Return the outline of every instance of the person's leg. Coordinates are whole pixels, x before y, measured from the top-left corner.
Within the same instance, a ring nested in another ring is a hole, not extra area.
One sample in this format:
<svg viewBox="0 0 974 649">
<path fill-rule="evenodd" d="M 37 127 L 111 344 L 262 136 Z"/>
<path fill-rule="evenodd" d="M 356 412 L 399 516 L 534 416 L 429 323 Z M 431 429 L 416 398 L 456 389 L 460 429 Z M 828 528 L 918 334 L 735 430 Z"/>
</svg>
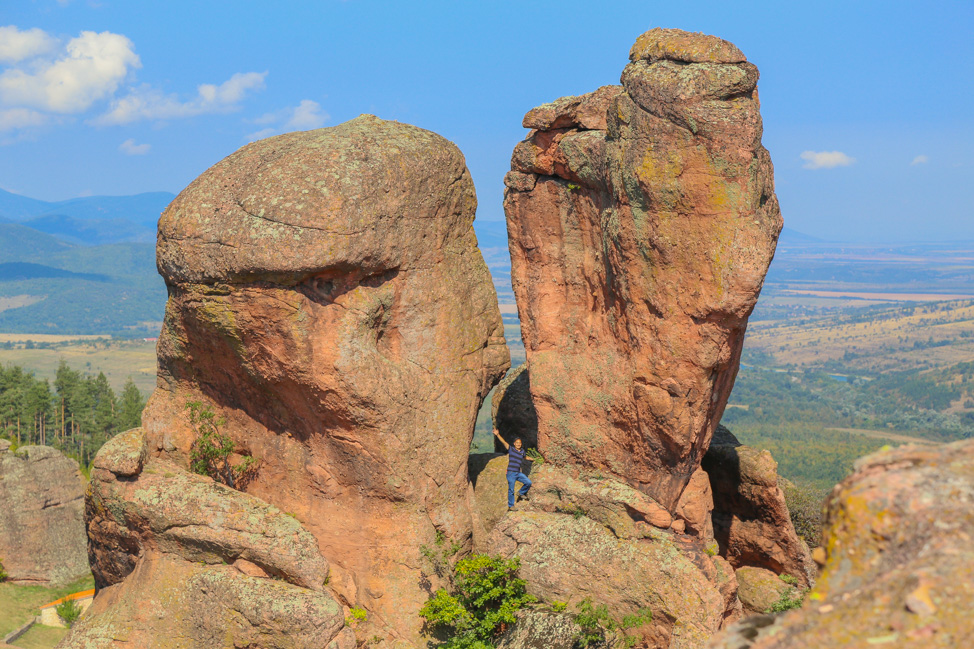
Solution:
<svg viewBox="0 0 974 649">
<path fill-rule="evenodd" d="M 515 482 L 518 476 L 519 475 L 510 471 L 507 475 L 507 479 L 509 487 L 508 496 L 508 507 L 510 508 L 514 506 L 515 502 Z"/>
<path fill-rule="evenodd" d="M 522 487 L 519 492 L 519 495 L 524 499 L 527 495 L 532 483 L 528 477 L 523 473 L 519 473 L 516 479 L 522 483 Z"/>
</svg>

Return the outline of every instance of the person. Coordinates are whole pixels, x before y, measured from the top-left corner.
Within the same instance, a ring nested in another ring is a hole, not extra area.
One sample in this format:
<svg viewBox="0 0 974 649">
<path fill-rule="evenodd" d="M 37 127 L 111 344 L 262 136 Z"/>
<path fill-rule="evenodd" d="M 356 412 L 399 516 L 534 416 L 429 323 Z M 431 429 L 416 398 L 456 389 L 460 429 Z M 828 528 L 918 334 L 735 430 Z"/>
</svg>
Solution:
<svg viewBox="0 0 974 649">
<path fill-rule="evenodd" d="M 507 479 L 509 487 L 508 494 L 508 512 L 513 509 L 515 502 L 515 490 L 516 482 L 521 482 L 522 486 L 518 494 L 522 500 L 526 500 L 532 483 L 528 477 L 523 473 L 522 468 L 526 453 L 521 438 L 516 437 L 511 446 L 499 433 L 495 427 L 492 432 L 508 451 L 509 461 L 507 471 Z"/>
</svg>

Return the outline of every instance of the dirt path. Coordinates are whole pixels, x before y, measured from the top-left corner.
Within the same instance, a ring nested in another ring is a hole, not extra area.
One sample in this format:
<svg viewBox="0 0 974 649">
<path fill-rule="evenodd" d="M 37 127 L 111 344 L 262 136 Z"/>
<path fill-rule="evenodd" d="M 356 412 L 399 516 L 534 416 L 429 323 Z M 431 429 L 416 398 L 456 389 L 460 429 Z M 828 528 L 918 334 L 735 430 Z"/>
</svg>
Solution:
<svg viewBox="0 0 974 649">
<path fill-rule="evenodd" d="M 942 443 L 926 439 L 878 430 L 846 428 L 826 428 L 829 430 L 850 433 L 878 439 L 885 439 L 907 443 L 913 443 L 925 445 L 938 445 Z"/>
</svg>

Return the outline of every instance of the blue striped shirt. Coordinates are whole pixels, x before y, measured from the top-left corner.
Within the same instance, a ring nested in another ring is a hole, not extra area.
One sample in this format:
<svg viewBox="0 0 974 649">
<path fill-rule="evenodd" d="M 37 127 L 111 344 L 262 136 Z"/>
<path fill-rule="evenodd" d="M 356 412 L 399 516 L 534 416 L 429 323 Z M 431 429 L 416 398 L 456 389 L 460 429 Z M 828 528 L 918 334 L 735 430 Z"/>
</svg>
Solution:
<svg viewBox="0 0 974 649">
<path fill-rule="evenodd" d="M 509 462 L 507 470 L 508 473 L 517 473 L 521 472 L 522 464 L 525 458 L 526 449 L 517 450 L 512 444 L 509 448 Z"/>
</svg>

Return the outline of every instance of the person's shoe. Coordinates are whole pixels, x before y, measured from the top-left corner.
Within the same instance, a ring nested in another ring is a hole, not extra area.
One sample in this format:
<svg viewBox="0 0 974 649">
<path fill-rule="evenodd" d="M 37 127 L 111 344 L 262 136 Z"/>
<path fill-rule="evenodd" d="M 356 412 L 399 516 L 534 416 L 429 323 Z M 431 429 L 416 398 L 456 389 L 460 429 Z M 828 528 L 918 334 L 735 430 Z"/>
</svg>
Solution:
<svg viewBox="0 0 974 649">
<path fill-rule="evenodd" d="M 510 512 L 514 511 L 514 507 L 513 506 L 509 506 L 507 511 Z"/>
</svg>

